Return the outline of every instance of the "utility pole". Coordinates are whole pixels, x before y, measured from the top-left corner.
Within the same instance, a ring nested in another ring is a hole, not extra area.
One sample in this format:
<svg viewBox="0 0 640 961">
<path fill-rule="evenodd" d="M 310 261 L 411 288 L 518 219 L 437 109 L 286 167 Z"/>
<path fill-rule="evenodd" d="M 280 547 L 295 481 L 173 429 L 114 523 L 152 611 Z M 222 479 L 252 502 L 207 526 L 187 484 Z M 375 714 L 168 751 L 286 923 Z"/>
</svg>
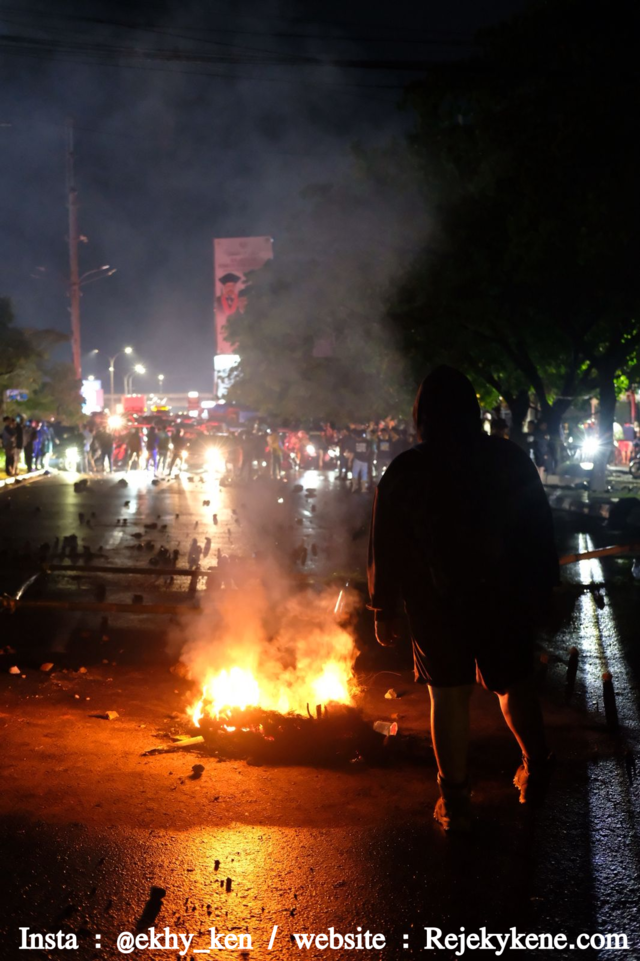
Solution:
<svg viewBox="0 0 640 961">
<path fill-rule="evenodd" d="M 76 379 L 80 381 L 82 376 L 81 365 L 80 297 L 80 285 L 78 251 L 77 190 L 75 184 L 74 157 L 74 128 L 72 119 L 68 118 L 66 122 L 67 142 L 66 164 L 69 219 L 69 259 L 70 267 L 69 290 L 71 321 L 73 361 Z"/>
</svg>

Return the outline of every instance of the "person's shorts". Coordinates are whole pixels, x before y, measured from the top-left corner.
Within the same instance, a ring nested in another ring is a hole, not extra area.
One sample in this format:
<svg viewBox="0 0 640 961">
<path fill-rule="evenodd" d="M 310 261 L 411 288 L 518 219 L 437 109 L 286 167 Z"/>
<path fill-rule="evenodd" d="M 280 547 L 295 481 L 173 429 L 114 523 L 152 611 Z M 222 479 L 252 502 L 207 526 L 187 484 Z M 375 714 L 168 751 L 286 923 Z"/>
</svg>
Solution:
<svg viewBox="0 0 640 961">
<path fill-rule="evenodd" d="M 354 478 L 360 476 L 363 481 L 368 481 L 368 462 L 355 459 L 354 458 L 351 470 Z"/>
<path fill-rule="evenodd" d="M 489 690 L 500 694 L 532 676 L 534 669 L 534 641 L 535 631 L 523 616 L 508 617 L 501 612 L 495 616 L 458 619 L 454 617 L 441 618 L 419 614 L 409 615 L 415 667 L 419 675 L 430 685 L 436 687 L 449 687 L 473 684 L 478 680 Z"/>
</svg>

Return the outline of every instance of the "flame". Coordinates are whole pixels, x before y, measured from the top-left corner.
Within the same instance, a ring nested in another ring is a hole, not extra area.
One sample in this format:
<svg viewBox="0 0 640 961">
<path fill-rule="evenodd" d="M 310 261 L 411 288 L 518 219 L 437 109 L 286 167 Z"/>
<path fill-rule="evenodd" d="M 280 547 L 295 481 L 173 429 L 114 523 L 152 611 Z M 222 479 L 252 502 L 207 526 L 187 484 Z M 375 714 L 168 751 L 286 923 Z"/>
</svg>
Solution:
<svg viewBox="0 0 640 961">
<path fill-rule="evenodd" d="M 202 697 L 192 710 L 191 715 L 195 726 L 200 727 L 199 723 L 203 716 L 207 704 L 207 712 L 218 718 L 228 708 L 239 708 L 243 710 L 250 706 L 257 706 L 260 702 L 260 692 L 258 683 L 250 671 L 236 666 L 228 670 L 222 670 L 204 685 Z"/>
<path fill-rule="evenodd" d="M 312 687 L 316 695 L 316 703 L 323 704 L 333 701 L 348 703 L 350 699 L 347 680 L 343 666 L 337 662 L 326 664 L 321 674 L 312 682 Z"/>
<path fill-rule="evenodd" d="M 343 625 L 333 621 L 330 612 L 336 603 L 334 591 L 318 593 L 307 592 L 279 598 L 277 584 L 268 595 L 263 584 L 256 582 L 250 595 L 220 591 L 214 629 L 207 627 L 205 634 L 191 639 L 183 649 L 182 656 L 190 678 L 202 685 L 198 700 L 188 710 L 194 726 L 199 727 L 205 717 L 231 725 L 239 723 L 233 713 L 256 707 L 264 711 L 302 715 L 333 702 L 350 705 L 357 691 L 353 668 L 356 652 L 353 638 Z M 347 598 L 346 584 L 336 605 L 342 608 Z"/>
<path fill-rule="evenodd" d="M 291 712 L 304 713 L 308 705 L 326 704 L 330 702 L 350 703 L 353 678 L 351 667 L 336 660 L 325 664 L 315 676 L 311 674 L 307 683 L 301 685 L 299 677 L 290 678 L 285 671 L 277 680 L 264 678 L 260 684 L 250 669 L 237 666 L 222 670 L 217 674 L 210 677 L 203 687 L 201 698 L 188 711 L 195 726 L 200 728 L 200 722 L 205 715 L 218 719 L 227 715 L 231 709 L 243 710 L 249 707 L 260 707 L 266 710 L 274 710 L 284 714 Z M 227 726 L 227 730 L 235 729 Z"/>
</svg>

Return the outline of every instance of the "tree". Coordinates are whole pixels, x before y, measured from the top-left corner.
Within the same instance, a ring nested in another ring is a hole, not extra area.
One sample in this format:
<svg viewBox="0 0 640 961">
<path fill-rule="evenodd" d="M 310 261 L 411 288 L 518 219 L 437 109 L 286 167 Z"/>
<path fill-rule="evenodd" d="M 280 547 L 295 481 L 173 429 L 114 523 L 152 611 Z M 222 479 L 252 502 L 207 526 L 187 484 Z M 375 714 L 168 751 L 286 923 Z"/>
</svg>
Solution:
<svg viewBox="0 0 640 961">
<path fill-rule="evenodd" d="M 523 390 L 534 389 L 544 416 L 556 425 L 576 394 L 598 387 L 602 452 L 598 462 L 598 484 L 603 485 L 605 459 L 611 444 L 616 378 L 634 356 L 639 342 L 637 254 L 640 226 L 637 215 L 640 118 L 636 109 L 638 12 L 631 0 L 615 0 L 603 18 L 601 4 L 592 0 L 542 0 L 505 25 L 483 34 L 478 57 L 446 66 L 409 90 L 407 99 L 417 118 L 411 142 L 438 213 L 441 241 L 438 251 L 424 249 L 397 309 L 398 323 L 410 331 L 420 313 L 425 319 L 417 344 L 428 342 L 434 331 L 442 352 L 469 353 L 477 373 L 500 391 L 505 374 Z"/>
<path fill-rule="evenodd" d="M 53 417 L 70 422 L 79 421 L 81 414 L 81 399 L 78 385 L 71 364 L 50 361 L 50 355 L 61 345 L 68 341 L 68 336 L 51 329 L 31 329 L 15 327 L 13 307 L 9 298 L 3 296 L 0 300 L 0 406 L 4 412 L 14 415 L 20 414 L 30 417 Z M 28 391 L 28 399 L 23 402 L 4 402 L 5 392 L 8 388 Z"/>
</svg>

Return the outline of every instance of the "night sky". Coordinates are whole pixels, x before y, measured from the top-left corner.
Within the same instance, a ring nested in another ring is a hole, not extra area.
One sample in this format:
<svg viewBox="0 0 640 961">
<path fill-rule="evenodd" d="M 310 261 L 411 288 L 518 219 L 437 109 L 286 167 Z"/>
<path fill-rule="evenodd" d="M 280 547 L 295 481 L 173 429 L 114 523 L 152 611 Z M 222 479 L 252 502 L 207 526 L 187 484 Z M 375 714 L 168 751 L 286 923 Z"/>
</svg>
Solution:
<svg viewBox="0 0 640 961">
<path fill-rule="evenodd" d="M 377 144 L 406 130 L 411 117 L 398 109 L 404 83 L 421 74 L 400 68 L 397 62 L 451 59 L 472 51 L 473 31 L 521 9 L 525 0 L 449 0 L 441 3 L 286 0 L 246 0 L 238 2 L 174 3 L 18 2 L 0 3 L 0 294 L 12 296 L 20 325 L 68 329 L 64 119 L 70 114 L 76 122 L 77 183 L 80 203 L 81 272 L 109 263 L 118 273 L 84 288 L 82 300 L 83 370 L 107 380 L 108 355 L 131 343 L 150 374 L 135 383 L 138 390 L 151 390 L 163 371 L 166 390 L 210 390 L 213 347 L 212 239 L 216 236 L 272 235 L 277 258 L 279 234 L 296 211 L 299 192 L 308 184 L 331 181 L 349 164 L 349 143 Z M 364 61 L 393 61 L 390 67 L 371 69 Z M 40 281 L 31 277 L 36 267 L 46 268 Z"/>
</svg>

